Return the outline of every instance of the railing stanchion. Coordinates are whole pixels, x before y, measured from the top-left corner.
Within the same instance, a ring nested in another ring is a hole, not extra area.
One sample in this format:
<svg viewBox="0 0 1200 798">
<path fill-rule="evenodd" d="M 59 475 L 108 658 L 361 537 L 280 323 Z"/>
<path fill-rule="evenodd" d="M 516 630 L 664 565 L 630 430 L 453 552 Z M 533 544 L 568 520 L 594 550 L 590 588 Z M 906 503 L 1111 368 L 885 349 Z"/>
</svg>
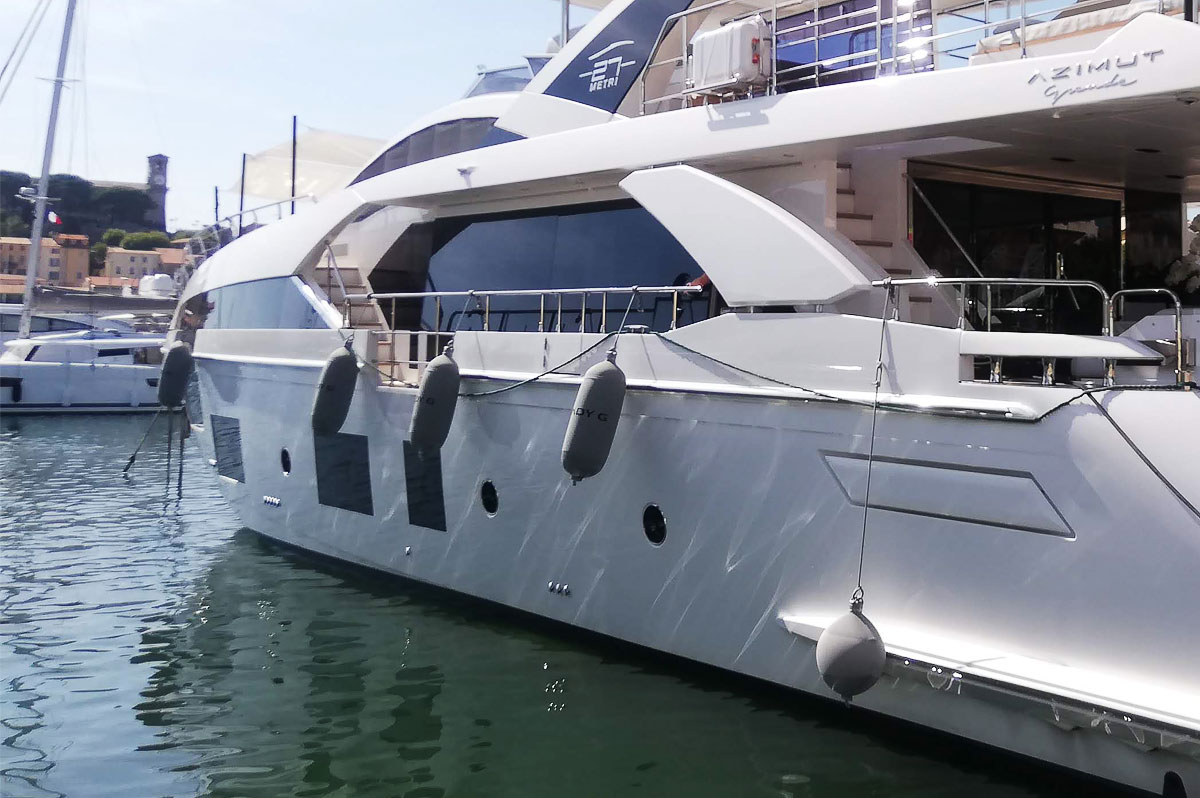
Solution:
<svg viewBox="0 0 1200 798">
<path fill-rule="evenodd" d="M 539 293 L 539 309 L 538 332 L 544 332 L 545 330 L 544 318 L 545 310 L 545 293 Z"/>
<path fill-rule="evenodd" d="M 584 292 L 581 298 L 581 305 L 580 328 L 579 330 L 581 333 L 586 332 L 586 316 L 587 300 L 588 294 Z"/>
<path fill-rule="evenodd" d="M 563 309 L 562 300 L 562 293 L 557 293 L 557 308 L 556 315 L 555 332 L 562 332 L 562 313 Z"/>
<path fill-rule="evenodd" d="M 677 322 L 679 315 L 679 292 L 672 292 L 672 316 L 670 329 L 674 331 L 677 327 Z"/>
<path fill-rule="evenodd" d="M 876 5 L 875 22 L 875 46 L 876 54 L 875 75 L 877 79 L 880 76 L 882 69 L 882 0 L 879 0 Z"/>
<path fill-rule="evenodd" d="M 1027 57 L 1026 40 L 1026 0 L 1020 0 L 1020 15 L 1021 13 L 1020 24 L 1021 56 L 1022 60 Z"/>
<path fill-rule="evenodd" d="M 599 332 L 602 333 L 606 333 L 607 311 L 607 293 L 602 293 L 601 312 L 601 318 Z"/>
<path fill-rule="evenodd" d="M 777 30 L 778 26 L 778 0 L 773 0 L 772 7 L 771 34 L 771 75 L 769 81 L 769 93 L 774 96 L 777 92 L 777 82 L 778 60 L 777 56 L 778 40 Z"/>
<path fill-rule="evenodd" d="M 491 295 L 487 294 L 484 298 L 484 313 L 483 328 L 486 332 L 490 330 L 490 303 Z"/>
</svg>

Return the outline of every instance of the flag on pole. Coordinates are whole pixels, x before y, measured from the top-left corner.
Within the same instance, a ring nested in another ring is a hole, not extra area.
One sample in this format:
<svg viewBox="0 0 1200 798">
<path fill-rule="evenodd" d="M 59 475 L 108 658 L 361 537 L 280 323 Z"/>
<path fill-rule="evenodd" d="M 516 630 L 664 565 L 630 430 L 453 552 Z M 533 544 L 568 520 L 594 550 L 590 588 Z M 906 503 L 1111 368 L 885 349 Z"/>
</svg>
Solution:
<svg viewBox="0 0 1200 798">
<path fill-rule="evenodd" d="M 47 219 L 50 224 L 57 225 L 62 224 L 61 218 L 53 211 L 48 211 L 47 215 Z"/>
</svg>

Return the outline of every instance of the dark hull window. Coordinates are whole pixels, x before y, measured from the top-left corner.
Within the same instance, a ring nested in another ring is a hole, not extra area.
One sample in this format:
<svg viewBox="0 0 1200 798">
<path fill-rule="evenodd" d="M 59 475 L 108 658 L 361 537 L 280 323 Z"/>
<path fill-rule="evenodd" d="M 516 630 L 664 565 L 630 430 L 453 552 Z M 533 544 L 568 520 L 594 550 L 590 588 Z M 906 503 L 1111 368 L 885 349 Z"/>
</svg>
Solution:
<svg viewBox="0 0 1200 798">
<path fill-rule="evenodd" d="M 477 217 L 459 217 L 411 226 L 370 276 L 377 291 L 443 291 L 516 289 L 581 288 L 682 285 L 700 276 L 701 271 L 689 254 L 651 214 L 633 202 L 618 202 Z M 493 297 L 488 322 L 490 330 L 537 331 L 541 311 L 538 297 Z M 561 329 L 599 331 L 602 311 L 601 297 L 593 294 L 585 303 L 577 296 L 563 297 Z M 646 295 L 633 304 L 627 323 L 665 330 L 671 326 L 672 301 L 668 295 Z M 442 305 L 441 329 L 482 329 L 484 309 L 474 302 L 447 298 Z M 433 301 L 397 306 L 397 326 L 419 320 L 423 328 L 432 329 L 436 322 Z M 679 324 L 688 324 L 708 316 L 709 298 L 681 296 Z M 621 323 L 630 297 L 616 295 L 608 297 L 605 329 L 613 330 Z M 557 299 L 546 297 L 544 320 L 546 330 L 557 329 L 560 319 Z"/>
<path fill-rule="evenodd" d="M 178 329 L 188 338 L 198 329 L 325 329 L 329 327 L 314 303 L 314 298 L 306 294 L 306 288 L 297 277 L 279 277 L 229 285 L 196 295 L 186 302 L 177 322 Z"/>
</svg>

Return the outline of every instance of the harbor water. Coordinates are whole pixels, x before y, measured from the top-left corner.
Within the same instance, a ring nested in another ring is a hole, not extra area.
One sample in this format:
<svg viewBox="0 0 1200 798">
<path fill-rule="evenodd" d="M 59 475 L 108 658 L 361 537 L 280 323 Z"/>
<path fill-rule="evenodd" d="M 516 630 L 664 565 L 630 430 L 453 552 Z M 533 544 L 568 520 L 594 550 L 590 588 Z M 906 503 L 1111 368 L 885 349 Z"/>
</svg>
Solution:
<svg viewBox="0 0 1200 798">
<path fill-rule="evenodd" d="M 0 793 L 11 798 L 134 796 L 677 796 L 1054 796 L 1103 793 L 1092 785 L 918 729 L 871 720 L 865 713 L 554 627 L 486 605 L 361 571 L 344 569 L 271 546 L 238 524 L 195 446 L 186 446 L 180 486 L 177 448 L 168 457 L 165 422 L 161 418 L 127 479 L 120 470 L 150 421 L 148 416 L 8 417 L 0 420 L 0 495 L 3 500 L 0 632 Z"/>
</svg>

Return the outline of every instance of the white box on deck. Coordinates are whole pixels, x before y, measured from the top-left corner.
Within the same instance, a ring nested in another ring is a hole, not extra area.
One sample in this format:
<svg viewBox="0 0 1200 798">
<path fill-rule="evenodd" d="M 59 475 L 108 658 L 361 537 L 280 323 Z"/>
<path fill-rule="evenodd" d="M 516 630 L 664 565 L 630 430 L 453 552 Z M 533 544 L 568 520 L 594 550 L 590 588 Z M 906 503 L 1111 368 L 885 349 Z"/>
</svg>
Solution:
<svg viewBox="0 0 1200 798">
<path fill-rule="evenodd" d="M 690 90 L 697 92 L 720 89 L 745 89 L 766 83 L 771 73 L 771 38 L 770 27 L 760 15 L 726 24 L 718 29 L 699 34 L 691 41 L 692 53 L 689 65 Z"/>
</svg>

